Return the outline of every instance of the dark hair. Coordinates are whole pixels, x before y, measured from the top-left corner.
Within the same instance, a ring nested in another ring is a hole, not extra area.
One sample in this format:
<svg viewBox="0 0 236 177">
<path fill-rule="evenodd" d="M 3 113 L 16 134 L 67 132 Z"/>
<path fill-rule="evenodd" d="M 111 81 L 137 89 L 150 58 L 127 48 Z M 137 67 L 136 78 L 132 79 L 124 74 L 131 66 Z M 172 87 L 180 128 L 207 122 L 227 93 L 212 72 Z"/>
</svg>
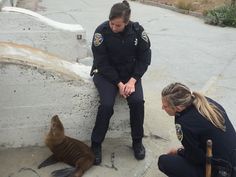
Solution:
<svg viewBox="0 0 236 177">
<path fill-rule="evenodd" d="M 131 10 L 129 4 L 126 0 L 125 0 L 121 3 L 117 3 L 113 5 L 110 11 L 109 20 L 112 20 L 116 18 L 121 18 L 119 17 L 123 18 L 125 23 L 127 23 L 128 22 L 130 18 Z"/>
</svg>

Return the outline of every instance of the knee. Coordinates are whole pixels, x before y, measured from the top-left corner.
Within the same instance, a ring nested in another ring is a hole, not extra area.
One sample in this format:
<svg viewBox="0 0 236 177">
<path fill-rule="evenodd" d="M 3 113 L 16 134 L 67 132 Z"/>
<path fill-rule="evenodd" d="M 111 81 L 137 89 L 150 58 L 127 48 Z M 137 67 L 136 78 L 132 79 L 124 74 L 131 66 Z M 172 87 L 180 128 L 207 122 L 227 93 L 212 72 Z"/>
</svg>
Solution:
<svg viewBox="0 0 236 177">
<path fill-rule="evenodd" d="M 104 103 L 100 104 L 99 108 L 100 106 L 100 108 L 108 110 L 112 110 L 114 106 L 113 104 L 109 103 Z"/>
<path fill-rule="evenodd" d="M 115 102 L 115 100 L 114 99 L 110 99 L 106 98 L 107 99 L 101 99 L 100 102 L 100 106 L 108 109 L 113 109 Z"/>
<path fill-rule="evenodd" d="M 113 105 L 111 104 L 100 104 L 99 109 L 98 107 L 99 112 L 103 113 L 107 113 L 112 115 L 114 111 L 113 109 Z"/>
<path fill-rule="evenodd" d="M 144 104 L 145 100 L 144 102 L 143 96 L 137 95 L 133 94 L 135 95 L 132 94 L 127 98 L 128 104 Z"/>
<path fill-rule="evenodd" d="M 165 155 L 161 155 L 158 160 L 157 164 L 160 171 L 165 172 L 166 162 L 167 164 L 166 158 L 167 160 L 167 155 L 163 154 Z"/>
<path fill-rule="evenodd" d="M 138 107 L 136 106 L 143 107 L 145 102 L 143 99 L 131 99 L 133 100 L 129 100 L 128 103 L 129 106 L 133 106 L 133 107 L 135 106 Z"/>
</svg>

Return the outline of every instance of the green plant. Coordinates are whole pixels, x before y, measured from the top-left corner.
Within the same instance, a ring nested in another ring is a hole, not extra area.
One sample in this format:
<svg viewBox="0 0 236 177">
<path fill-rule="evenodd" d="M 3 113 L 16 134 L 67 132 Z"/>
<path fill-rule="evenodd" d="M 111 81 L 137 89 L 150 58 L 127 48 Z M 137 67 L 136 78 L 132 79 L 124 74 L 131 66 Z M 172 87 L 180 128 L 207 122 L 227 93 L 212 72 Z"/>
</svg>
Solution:
<svg viewBox="0 0 236 177">
<path fill-rule="evenodd" d="M 225 26 L 229 26 L 236 27 L 236 5 L 230 6 L 231 5 L 227 5 L 211 10 L 209 10 L 206 14 L 205 19 L 205 23 L 211 24 L 214 25 Z"/>
</svg>

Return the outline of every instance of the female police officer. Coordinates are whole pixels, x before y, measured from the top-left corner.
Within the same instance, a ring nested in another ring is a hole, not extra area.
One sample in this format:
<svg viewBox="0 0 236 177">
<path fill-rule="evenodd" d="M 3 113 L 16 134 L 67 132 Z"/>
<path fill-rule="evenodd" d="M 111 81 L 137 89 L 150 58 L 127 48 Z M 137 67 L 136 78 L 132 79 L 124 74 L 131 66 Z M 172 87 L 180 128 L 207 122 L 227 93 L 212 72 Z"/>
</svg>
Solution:
<svg viewBox="0 0 236 177">
<path fill-rule="evenodd" d="M 180 83 L 172 83 L 164 88 L 162 92 L 162 108 L 171 116 L 175 116 L 175 124 L 177 136 L 184 148 L 173 149 L 168 153 L 159 157 L 158 165 L 160 170 L 170 177 L 203 177 L 204 175 L 206 144 L 207 139 L 211 139 L 213 143 L 213 158 L 212 162 L 213 168 L 213 177 L 230 176 L 231 175 L 232 166 L 236 166 L 236 133 L 223 107 L 211 99 L 204 96 L 197 92 L 191 92 L 188 87 Z"/>
<path fill-rule="evenodd" d="M 95 125 L 93 129 L 91 138 L 92 144 L 92 149 L 96 157 L 94 164 L 97 165 L 101 163 L 101 145 L 108 129 L 110 119 L 113 114 L 113 108 L 116 96 L 119 91 L 121 96 L 127 99 L 130 111 L 131 134 L 133 143 L 132 145 L 136 159 L 140 160 L 145 157 L 145 149 L 142 143 L 143 132 L 144 110 L 143 90 L 142 89 L 141 78 L 146 71 L 151 60 L 150 41 L 142 26 L 136 23 L 130 21 L 130 15 L 131 11 L 127 1 L 122 1 L 124 2 L 114 4 L 110 10 L 109 21 L 106 21 L 97 27 L 94 34 L 92 46 L 92 50 L 94 58 L 91 75 L 94 75 L 93 80 L 100 96 L 100 103 L 97 114 Z"/>
</svg>

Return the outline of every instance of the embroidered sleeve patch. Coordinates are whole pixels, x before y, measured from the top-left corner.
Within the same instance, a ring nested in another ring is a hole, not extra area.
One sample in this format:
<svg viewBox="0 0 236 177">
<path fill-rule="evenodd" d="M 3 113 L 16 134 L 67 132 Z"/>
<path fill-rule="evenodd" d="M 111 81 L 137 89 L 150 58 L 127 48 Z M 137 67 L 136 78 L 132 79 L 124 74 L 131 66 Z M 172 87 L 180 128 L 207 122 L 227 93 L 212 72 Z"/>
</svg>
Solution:
<svg viewBox="0 0 236 177">
<path fill-rule="evenodd" d="M 103 40 L 103 36 L 99 33 L 95 33 L 94 35 L 94 39 L 93 42 L 95 47 L 100 46 L 98 45 L 102 44 Z"/>
<path fill-rule="evenodd" d="M 175 124 L 176 132 L 177 137 L 179 141 L 182 141 L 183 139 L 183 132 L 180 124 Z"/>
<path fill-rule="evenodd" d="M 141 36 L 144 41 L 148 43 L 149 41 L 147 34 L 145 31 L 143 31 Z"/>
</svg>

